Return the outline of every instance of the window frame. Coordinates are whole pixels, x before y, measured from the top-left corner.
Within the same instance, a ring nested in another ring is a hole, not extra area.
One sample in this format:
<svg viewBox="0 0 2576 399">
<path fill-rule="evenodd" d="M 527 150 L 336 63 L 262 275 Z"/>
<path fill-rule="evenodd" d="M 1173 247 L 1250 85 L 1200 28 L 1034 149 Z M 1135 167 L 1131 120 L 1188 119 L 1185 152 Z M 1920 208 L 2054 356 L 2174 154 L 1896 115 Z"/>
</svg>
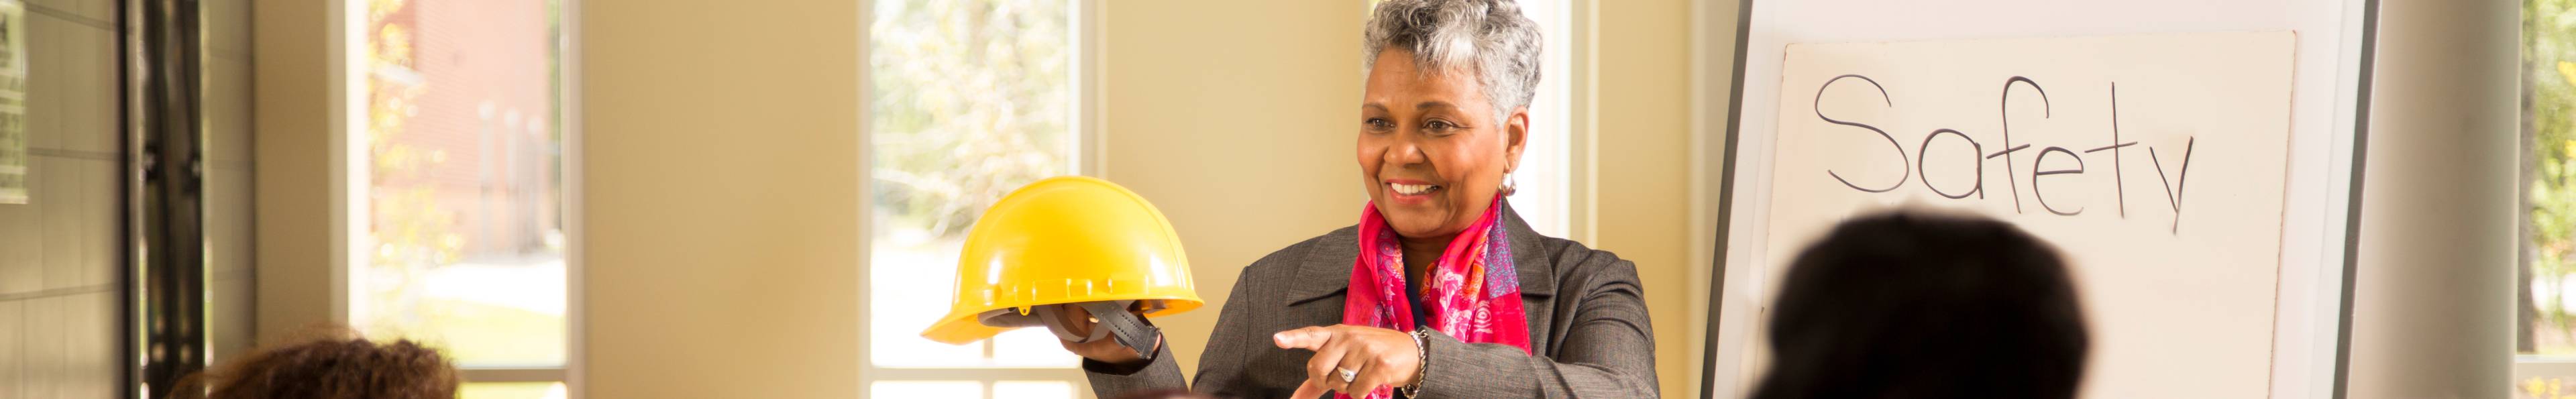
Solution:
<svg viewBox="0 0 2576 399">
<path fill-rule="evenodd" d="M 355 56 L 366 52 L 367 36 L 363 22 L 368 16 L 366 0 L 338 0 L 326 2 L 326 38 L 328 122 L 329 176 L 330 263 L 329 268 L 330 321 L 351 326 L 359 295 L 364 295 L 349 283 L 360 273 L 352 267 L 367 264 L 365 246 L 355 234 L 368 230 L 368 219 L 355 216 L 368 211 L 368 176 L 363 172 L 370 161 L 367 143 L 361 138 L 367 128 L 367 98 L 350 91 L 364 86 L 371 66 Z M 583 229 L 583 128 L 581 86 L 580 12 L 583 0 L 556 0 L 555 73 L 561 83 L 554 94 L 561 103 L 561 114 L 553 116 L 561 126 L 560 205 L 564 236 L 565 358 L 560 366 L 459 366 L 460 377 L 467 383 L 524 383 L 561 382 L 569 398 L 585 398 L 584 374 L 586 312 L 582 295 L 586 247 Z"/>
<path fill-rule="evenodd" d="M 1563 169 L 1541 188 L 1541 193 L 1555 193 L 1552 203 L 1562 208 L 1544 211 L 1557 213 L 1541 217 L 1555 223 L 1556 232 L 1540 226 L 1539 232 L 1579 242 L 1594 242 L 1598 235 L 1597 214 L 1597 146 L 1597 105 L 1593 100 L 1598 77 L 1590 71 L 1598 60 L 1597 48 L 1591 41 L 1597 35 L 1590 20 L 1594 12 L 1595 0 L 1521 0 L 1524 11 L 1534 2 L 1548 2 L 1547 21 L 1535 21 L 1543 29 L 1562 29 L 1558 32 L 1543 32 L 1541 87 L 1535 94 L 1561 94 L 1555 105 L 1564 113 L 1559 120 L 1534 119 L 1531 130 L 1543 136 L 1552 129 L 1560 134 L 1548 143 L 1556 147 Z M 1524 167 L 1528 166 L 1525 149 Z"/>
<path fill-rule="evenodd" d="M 879 367 L 874 362 L 871 351 L 874 315 L 870 303 L 874 291 L 867 278 L 873 269 L 873 234 L 862 233 L 856 243 L 861 261 L 857 296 L 859 303 L 857 349 L 859 398 L 870 398 L 876 382 L 977 382 L 984 397 L 992 399 L 997 382 L 1064 382 L 1071 385 L 1074 398 L 1095 399 L 1083 370 L 1078 367 Z M 1101 90 L 1105 67 L 1104 46 L 1104 0 L 1068 0 L 1072 14 L 1067 23 L 1076 43 L 1071 80 L 1075 101 L 1072 127 L 1075 145 L 1069 163 L 1075 175 L 1099 177 L 1107 175 L 1106 149 L 1105 90 Z M 873 190 L 870 177 L 874 167 L 872 117 L 872 67 L 864 66 L 857 71 L 859 102 L 859 181 L 854 182 L 864 194 Z M 868 27 L 874 20 L 876 0 L 866 0 L 859 13 L 862 61 L 874 50 Z M 875 226 L 876 220 L 870 211 L 876 205 L 872 195 L 861 195 L 858 206 L 861 226 Z"/>
</svg>

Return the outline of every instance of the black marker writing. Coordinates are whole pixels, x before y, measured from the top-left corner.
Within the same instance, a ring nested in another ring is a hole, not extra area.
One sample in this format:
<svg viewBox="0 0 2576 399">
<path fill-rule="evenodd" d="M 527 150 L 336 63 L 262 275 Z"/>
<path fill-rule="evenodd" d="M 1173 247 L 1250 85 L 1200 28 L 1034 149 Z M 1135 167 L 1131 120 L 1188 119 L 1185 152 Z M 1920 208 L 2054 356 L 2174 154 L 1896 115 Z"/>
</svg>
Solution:
<svg viewBox="0 0 2576 399">
<path fill-rule="evenodd" d="M 1918 149 L 1918 153 L 1916 169 L 1923 169 L 1922 164 L 1929 159 L 1928 148 L 1932 141 L 1946 133 L 1968 142 L 1972 150 L 1969 161 L 1975 165 L 1976 175 L 1975 183 L 1969 191 L 1960 194 L 1953 195 L 1943 191 L 1929 181 L 1928 168 L 1926 173 L 1920 176 L 1925 187 L 1944 197 L 1952 199 L 1961 199 L 1973 194 L 1983 199 L 1983 161 L 1976 156 L 1983 153 L 1981 145 L 1963 133 L 1950 129 L 1938 129 L 1926 137 Z"/>
<path fill-rule="evenodd" d="M 2060 147 L 2051 146 L 2042 150 L 2034 160 L 2034 172 L 2031 176 L 2034 197 L 2045 210 L 2059 215 L 2070 216 L 2082 213 L 2082 207 L 2072 211 L 2059 211 L 2048 203 L 2039 183 L 2041 176 L 2064 174 L 2084 174 L 2085 168 L 2082 158 L 2070 150 Z M 2041 170 L 2046 164 L 2047 157 L 2053 154 L 2063 154 L 2076 160 L 2076 166 L 2072 169 Z"/>
<path fill-rule="evenodd" d="M 2187 138 L 2186 149 L 2179 171 L 2173 175 L 2172 179 L 2167 179 L 2160 161 L 2153 148 L 2149 148 L 2151 160 L 2155 161 L 2160 180 L 2165 180 L 2165 186 L 2170 204 L 2175 213 L 2171 232 L 2178 234 L 2179 219 L 2182 215 L 2180 201 L 2182 197 L 2184 182 L 2187 178 L 2188 168 L 2195 138 Z"/>
<path fill-rule="evenodd" d="M 2114 157 L 2113 172 L 2116 197 L 2118 201 L 2119 216 L 2125 220 L 2125 187 L 2122 178 L 2124 168 L 2120 152 L 2122 148 L 2138 144 L 2135 142 L 2120 142 L 2118 118 L 2118 102 L 2116 81 L 2110 84 L 2111 126 L 2111 145 L 2087 150 L 2084 152 L 2089 153 L 2106 150 L 2111 150 Z"/>
<path fill-rule="evenodd" d="M 2059 216 L 2079 216 L 2091 206 L 2089 200 L 2072 200 L 2061 195 L 2052 203 L 2042 177 L 2091 173 L 2088 158 L 2095 152 L 2111 151 L 2112 180 L 2119 218 L 2126 219 L 2125 156 L 2122 152 L 2134 146 L 2147 149 L 2174 216 L 2167 229 L 2178 236 L 2189 166 L 2196 148 L 2196 138 L 2186 136 L 2185 148 L 2176 169 L 2164 169 L 2160 150 L 2125 138 L 2120 121 L 2119 96 L 2117 82 L 2110 82 L 2108 100 L 2110 110 L 2109 143 L 2083 150 L 2059 146 L 2042 146 L 2034 153 L 2028 177 L 2021 176 L 2014 154 L 2036 145 L 2014 142 L 2010 132 L 2010 99 L 2016 85 L 2027 85 L 2041 96 L 2044 118 L 2053 117 L 2053 101 L 2037 81 L 2017 75 L 2006 79 L 1999 101 L 2000 130 L 2003 144 L 1999 151 L 1987 152 L 1980 138 L 1958 129 L 1933 127 L 1909 153 L 1900 140 L 1878 125 L 1828 117 L 1821 109 L 1824 91 L 1845 78 L 1856 78 L 1873 86 L 1888 109 L 1894 108 L 1891 92 L 1880 82 L 1867 76 L 1848 74 L 1829 79 L 1820 87 L 1812 104 L 1816 117 L 1832 124 L 1861 128 L 1876 135 L 1896 151 L 1899 179 L 1883 187 L 1862 187 L 1830 167 L 1826 174 L 1849 188 L 1870 193 L 1887 193 L 1903 187 L 1911 180 L 1919 180 L 1925 189 L 1947 199 L 1987 198 L 1985 165 L 2001 157 L 2015 213 L 2023 213 L 2019 181 L 2028 179 L 2031 196 L 2045 212 Z M 1931 145 L 1946 138 L 1966 143 L 1970 152 L 1966 158 L 1949 157 L 1942 160 L 1950 166 L 1961 160 L 1969 162 L 1975 177 L 1967 188 L 1943 187 L 1935 183 L 1927 166 L 1932 162 Z M 2059 176 L 2057 192 L 2064 194 L 2070 177 L 2081 183 L 2087 176 Z M 1853 146 L 1871 146 L 1875 143 L 1853 141 Z M 1870 167 L 1878 167 L 1878 162 L 1863 162 Z"/>
<path fill-rule="evenodd" d="M 2053 109 L 2043 88 L 2032 80 L 2021 76 L 2010 77 L 2004 86 L 1999 104 L 1999 113 L 2001 113 L 2003 150 L 1987 156 L 1987 158 L 2004 157 L 2006 175 L 2011 177 L 2015 172 L 2013 159 L 2008 156 L 2012 153 L 2029 147 L 2029 145 L 2013 146 L 2009 127 L 2009 100 L 2012 87 L 2016 83 L 2026 83 L 2042 96 L 2044 111 L 2043 118 L 2053 117 Z M 2007 177 L 2008 187 L 2013 195 L 2015 212 L 2018 214 L 2022 211 L 2017 184 Z"/>
<path fill-rule="evenodd" d="M 1846 74 L 1830 79 L 1820 87 L 1812 105 L 1817 116 L 1821 119 L 1834 124 L 1858 127 L 1874 132 L 1881 136 L 1895 149 L 1900 158 L 1899 166 L 1903 164 L 1906 156 L 1901 145 L 1885 131 L 1870 125 L 1834 119 L 1823 115 L 1821 111 L 1821 99 L 1826 89 L 1836 82 L 1846 78 L 1858 78 L 1870 84 L 1877 89 L 1886 105 L 1893 107 L 1892 102 L 1883 86 L 1871 78 L 1855 74 Z M 1901 169 L 1904 174 L 1893 184 L 1885 188 L 1877 189 L 1864 188 L 1852 183 L 1832 170 L 1827 170 L 1829 176 L 1856 190 L 1875 193 L 1891 191 L 1902 186 L 1910 175 L 1911 169 Z"/>
</svg>

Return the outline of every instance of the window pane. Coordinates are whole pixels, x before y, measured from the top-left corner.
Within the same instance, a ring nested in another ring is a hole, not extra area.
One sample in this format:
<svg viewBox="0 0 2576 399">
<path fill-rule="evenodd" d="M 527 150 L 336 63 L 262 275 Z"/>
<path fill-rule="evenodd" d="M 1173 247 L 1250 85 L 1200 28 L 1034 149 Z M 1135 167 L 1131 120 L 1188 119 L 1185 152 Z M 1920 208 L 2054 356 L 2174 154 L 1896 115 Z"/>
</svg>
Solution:
<svg viewBox="0 0 2576 399">
<path fill-rule="evenodd" d="M 563 399 L 569 396 L 564 384 L 560 382 L 516 382 L 514 383 L 467 383 L 462 385 L 458 393 L 458 399 Z"/>
<path fill-rule="evenodd" d="M 993 339 L 993 352 L 992 365 L 1010 367 L 1056 367 L 1071 368 L 1078 367 L 1080 358 L 1069 354 L 1062 346 L 1061 341 L 1046 329 L 1028 328 L 1004 332 Z"/>
<path fill-rule="evenodd" d="M 996 383 L 993 390 L 993 396 L 997 398 L 1042 399 L 1071 399 L 1075 397 L 1072 384 L 1060 381 L 1002 381 Z"/>
<path fill-rule="evenodd" d="M 1045 177 L 1076 173 L 1075 43 L 1071 23 L 1073 8 L 1068 0 L 887 0 L 875 2 L 869 34 L 871 194 L 870 324 L 869 341 L 872 364 L 881 367 L 1073 366 L 1076 360 L 1044 334 L 1007 334 L 997 349 L 992 343 L 953 347 L 919 338 L 917 334 L 944 313 L 954 293 L 954 269 L 963 234 L 984 209 L 1010 190 Z"/>
<path fill-rule="evenodd" d="M 558 95 L 556 3 L 552 1 L 441 1 L 371 0 L 352 3 L 366 8 L 358 24 L 365 43 L 350 52 L 365 75 L 352 90 L 367 103 L 350 114 L 364 129 L 350 138 L 364 147 L 350 157 L 353 186 L 363 190 L 351 205 L 364 225 L 351 239 L 351 320 L 370 336 L 420 339 L 441 347 L 462 365 L 556 366 L 565 363 L 565 298 L 561 113 Z"/>
<path fill-rule="evenodd" d="M 2521 291 L 2517 311 L 2520 323 L 2514 379 L 2516 397 L 2543 398 L 2576 397 L 2576 363 L 2576 316 L 2576 261 L 2576 117 L 2576 78 L 2576 26 L 2565 22 L 2576 17 L 2576 1 L 2560 0 L 2523 1 L 2524 107 L 2520 126 L 2530 152 L 2523 155 L 2525 221 L 2519 257 L 2523 263 Z"/>
<path fill-rule="evenodd" d="M 1528 106 L 1529 127 L 1520 166 L 1511 176 L 1517 193 L 1509 197 L 1514 210 L 1538 233 L 1554 237 L 1565 237 L 1572 231 L 1570 212 L 1573 192 L 1571 163 L 1574 129 L 1571 106 L 1571 51 L 1572 37 L 1570 0 L 1519 0 L 1524 16 L 1533 20 L 1542 32 L 1541 79 Z"/>
<path fill-rule="evenodd" d="M 2525 328 L 2519 348 L 2523 354 L 2576 355 L 2576 319 L 2570 319 L 2570 309 L 2576 309 L 2576 295 L 2570 295 L 2571 283 L 2576 283 L 2576 117 L 2576 67 L 2576 31 L 2576 25 L 2553 22 L 2576 18 L 2576 2 L 2558 0 L 2524 1 L 2524 19 L 2541 22 L 2526 23 L 2524 51 L 2526 107 L 2523 111 L 2522 128 L 2529 142 L 2525 161 L 2527 214 L 2523 259 L 2526 267 L 2520 314 Z"/>
<path fill-rule="evenodd" d="M 871 383 L 870 398 L 934 398 L 979 399 L 984 397 L 980 383 L 969 381 L 882 381 Z M 1005 399 L 1018 397 L 1004 395 Z"/>
</svg>

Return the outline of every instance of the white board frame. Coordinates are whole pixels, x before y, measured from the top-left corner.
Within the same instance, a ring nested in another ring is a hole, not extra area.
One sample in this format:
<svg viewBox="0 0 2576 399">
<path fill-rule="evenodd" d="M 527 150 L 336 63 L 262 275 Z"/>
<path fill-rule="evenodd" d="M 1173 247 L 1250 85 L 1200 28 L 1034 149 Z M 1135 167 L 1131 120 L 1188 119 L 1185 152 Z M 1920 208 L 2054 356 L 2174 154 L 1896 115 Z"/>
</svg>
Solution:
<svg viewBox="0 0 2576 399">
<path fill-rule="evenodd" d="M 1761 269 L 1765 249 L 1776 103 L 1785 44 L 1803 42 L 1869 42 L 2281 30 L 2297 31 L 2290 146 L 2269 398 L 2339 398 L 2346 313 L 2354 176 L 2358 160 L 2355 144 L 2367 107 L 2368 62 L 2377 0 L 2180 0 L 2157 2 L 2118 2 L 2037 0 L 1741 0 L 1733 43 L 1702 38 L 1703 54 L 1733 54 L 1734 78 L 1703 83 L 1713 92 L 1731 92 L 1733 101 L 1722 138 L 1699 150 L 1725 157 L 1703 173 L 1705 186 L 1718 188 L 1717 249 L 1709 286 L 1707 334 L 1702 361 L 1700 398 L 1732 398 L 1748 394 L 1761 370 L 1749 368 L 1745 358 L 1764 344 L 1750 338 L 1769 284 Z"/>
</svg>

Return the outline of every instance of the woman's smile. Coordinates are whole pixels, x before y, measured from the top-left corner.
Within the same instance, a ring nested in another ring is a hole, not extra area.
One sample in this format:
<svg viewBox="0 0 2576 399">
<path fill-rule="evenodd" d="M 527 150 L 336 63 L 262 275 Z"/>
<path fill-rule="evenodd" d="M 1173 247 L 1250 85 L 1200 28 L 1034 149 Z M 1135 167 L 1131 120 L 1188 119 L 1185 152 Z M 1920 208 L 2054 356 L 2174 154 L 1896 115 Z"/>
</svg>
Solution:
<svg viewBox="0 0 2576 399">
<path fill-rule="evenodd" d="M 1434 200 L 1433 194 L 1444 188 L 1443 186 L 1419 180 L 1403 179 L 1382 180 L 1388 194 L 1388 198 L 1394 202 L 1402 204 L 1423 204 Z"/>
</svg>

